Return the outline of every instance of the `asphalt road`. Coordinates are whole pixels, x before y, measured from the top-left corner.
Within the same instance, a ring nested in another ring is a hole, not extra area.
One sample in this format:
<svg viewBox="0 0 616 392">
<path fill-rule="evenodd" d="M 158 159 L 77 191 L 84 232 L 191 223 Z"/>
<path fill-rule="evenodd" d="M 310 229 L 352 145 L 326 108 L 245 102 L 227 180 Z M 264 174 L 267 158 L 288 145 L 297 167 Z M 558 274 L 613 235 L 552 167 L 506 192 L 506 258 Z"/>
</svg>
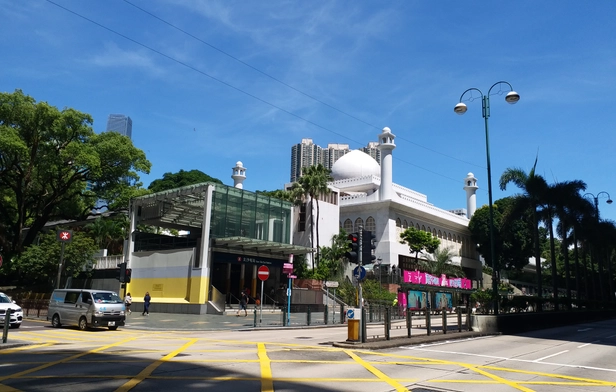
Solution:
<svg viewBox="0 0 616 392">
<path fill-rule="evenodd" d="M 186 390 L 225 391 L 393 391 L 584 391 L 616 389 L 616 320 L 567 327 L 514 336 L 493 336 L 377 350 L 332 347 L 332 343 L 346 340 L 347 327 L 302 329 L 191 331 L 160 331 L 132 329 L 81 331 L 71 328 L 51 329 L 47 323 L 27 321 L 20 330 L 10 330 L 11 340 L 32 343 L 28 345 L 0 350 L 0 391 L 167 391 Z"/>
</svg>

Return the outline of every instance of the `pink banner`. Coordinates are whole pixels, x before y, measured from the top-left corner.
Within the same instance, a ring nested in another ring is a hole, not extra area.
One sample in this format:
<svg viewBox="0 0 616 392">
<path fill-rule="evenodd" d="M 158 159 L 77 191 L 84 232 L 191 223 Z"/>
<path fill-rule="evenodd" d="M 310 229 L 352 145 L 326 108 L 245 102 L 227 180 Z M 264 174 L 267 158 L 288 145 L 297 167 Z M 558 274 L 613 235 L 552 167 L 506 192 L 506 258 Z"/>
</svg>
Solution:
<svg viewBox="0 0 616 392">
<path fill-rule="evenodd" d="M 471 289 L 472 285 L 470 280 L 465 278 L 447 278 L 444 274 L 439 277 L 424 272 L 416 271 L 410 271 L 404 270 L 404 283 L 422 284 L 434 286 L 448 287 L 466 289 Z"/>
</svg>

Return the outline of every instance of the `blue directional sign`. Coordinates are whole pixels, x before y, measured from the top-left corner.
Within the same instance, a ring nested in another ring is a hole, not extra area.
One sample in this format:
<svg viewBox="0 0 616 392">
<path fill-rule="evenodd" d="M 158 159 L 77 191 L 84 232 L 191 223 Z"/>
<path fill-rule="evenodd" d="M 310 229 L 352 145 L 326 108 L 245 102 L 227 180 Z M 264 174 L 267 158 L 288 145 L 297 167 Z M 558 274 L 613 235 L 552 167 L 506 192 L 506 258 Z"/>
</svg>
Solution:
<svg viewBox="0 0 616 392">
<path fill-rule="evenodd" d="M 348 309 L 347 312 L 347 319 L 354 319 L 354 309 Z"/>
<path fill-rule="evenodd" d="M 364 267 L 360 266 L 358 266 L 353 270 L 353 274 L 356 279 L 358 280 L 362 280 L 364 279 L 366 275 L 366 271 Z"/>
</svg>

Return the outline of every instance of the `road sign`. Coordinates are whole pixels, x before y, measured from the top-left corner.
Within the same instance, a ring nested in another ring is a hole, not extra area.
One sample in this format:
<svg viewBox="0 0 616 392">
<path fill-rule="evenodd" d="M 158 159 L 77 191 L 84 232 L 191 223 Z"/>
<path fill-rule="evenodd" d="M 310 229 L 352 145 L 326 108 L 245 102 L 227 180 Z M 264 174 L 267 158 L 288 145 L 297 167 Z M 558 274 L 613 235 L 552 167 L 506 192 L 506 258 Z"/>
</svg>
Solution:
<svg viewBox="0 0 616 392">
<path fill-rule="evenodd" d="M 258 278 L 262 281 L 266 281 L 269 277 L 269 269 L 267 266 L 263 265 L 258 268 Z"/>
<path fill-rule="evenodd" d="M 339 287 L 339 282 L 335 281 L 326 281 L 325 284 L 326 287 L 331 288 L 335 288 Z"/>
<path fill-rule="evenodd" d="M 72 240 L 73 231 L 71 230 L 57 230 L 57 240 L 61 242 L 71 242 Z"/>
<path fill-rule="evenodd" d="M 364 279 L 366 275 L 366 271 L 364 267 L 360 266 L 358 266 L 353 270 L 353 274 L 356 279 L 358 280 L 362 280 Z"/>
<path fill-rule="evenodd" d="M 348 320 L 360 320 L 361 318 L 361 309 L 359 308 L 349 308 L 351 309 L 347 309 L 346 315 Z"/>
</svg>

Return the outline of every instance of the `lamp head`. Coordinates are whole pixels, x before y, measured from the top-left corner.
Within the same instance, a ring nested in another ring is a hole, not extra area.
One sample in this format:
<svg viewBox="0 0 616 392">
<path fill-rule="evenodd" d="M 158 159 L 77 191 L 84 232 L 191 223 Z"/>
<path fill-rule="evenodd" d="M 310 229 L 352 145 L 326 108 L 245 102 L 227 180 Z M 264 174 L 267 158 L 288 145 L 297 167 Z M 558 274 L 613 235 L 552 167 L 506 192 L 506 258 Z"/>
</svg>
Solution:
<svg viewBox="0 0 616 392">
<path fill-rule="evenodd" d="M 613 201 L 610 199 L 609 199 L 605 202 L 608 204 L 612 204 Z"/>
<path fill-rule="evenodd" d="M 505 99 L 507 103 L 513 104 L 517 103 L 519 101 L 520 97 L 518 93 L 514 91 L 510 91 L 506 96 Z"/>
<path fill-rule="evenodd" d="M 459 102 L 459 103 L 455 105 L 454 110 L 455 113 L 461 115 L 463 115 L 467 110 L 467 105 L 461 102 Z"/>
</svg>

